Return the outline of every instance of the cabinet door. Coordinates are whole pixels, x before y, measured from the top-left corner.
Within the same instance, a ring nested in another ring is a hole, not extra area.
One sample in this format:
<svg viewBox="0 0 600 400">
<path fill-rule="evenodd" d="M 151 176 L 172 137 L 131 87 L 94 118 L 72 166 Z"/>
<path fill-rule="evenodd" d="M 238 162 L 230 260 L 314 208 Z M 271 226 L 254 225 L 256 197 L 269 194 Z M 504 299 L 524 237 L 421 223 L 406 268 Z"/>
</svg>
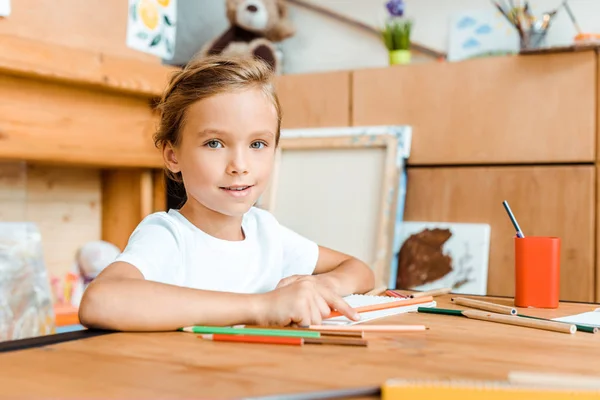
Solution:
<svg viewBox="0 0 600 400">
<path fill-rule="evenodd" d="M 491 225 L 491 239 L 488 278 L 488 295 L 514 296 L 514 241 L 515 231 L 502 205 L 503 199 L 508 201 L 525 235 L 534 236 L 557 236 L 561 238 L 561 300 L 584 301 L 593 301 L 595 286 L 594 266 L 595 226 L 595 166 L 554 166 L 423 168 L 415 167 L 409 168 L 405 217 L 405 221 L 429 221 L 487 223 Z"/>
<path fill-rule="evenodd" d="M 279 98 L 283 112 L 282 128 L 304 128 L 348 126 L 350 122 L 350 72 L 341 71 L 315 74 L 294 74 L 278 76 L 276 84 Z"/>
<path fill-rule="evenodd" d="M 389 68 L 359 70 L 353 73 L 352 97 L 353 125 L 403 124 L 412 126 L 414 134 L 409 165 L 484 164 L 574 162 L 590 162 L 594 161 L 595 137 L 596 90 L 594 85 L 596 70 L 596 58 L 593 51 L 575 53 L 549 54 L 522 57 L 491 57 L 455 63 L 435 63 Z"/>
</svg>

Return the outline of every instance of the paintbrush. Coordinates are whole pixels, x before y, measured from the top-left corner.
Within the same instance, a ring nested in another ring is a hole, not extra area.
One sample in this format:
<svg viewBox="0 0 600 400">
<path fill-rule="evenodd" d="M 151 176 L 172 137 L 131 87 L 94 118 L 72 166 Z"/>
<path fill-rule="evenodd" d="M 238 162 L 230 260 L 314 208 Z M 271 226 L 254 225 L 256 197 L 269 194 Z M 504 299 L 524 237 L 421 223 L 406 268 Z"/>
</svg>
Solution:
<svg viewBox="0 0 600 400">
<path fill-rule="evenodd" d="M 574 15 L 568 3 L 568 0 L 566 0 L 563 2 L 563 6 L 567 12 L 576 30 L 577 30 L 578 34 L 580 34 L 583 32 L 582 31 L 576 20 Z"/>
</svg>

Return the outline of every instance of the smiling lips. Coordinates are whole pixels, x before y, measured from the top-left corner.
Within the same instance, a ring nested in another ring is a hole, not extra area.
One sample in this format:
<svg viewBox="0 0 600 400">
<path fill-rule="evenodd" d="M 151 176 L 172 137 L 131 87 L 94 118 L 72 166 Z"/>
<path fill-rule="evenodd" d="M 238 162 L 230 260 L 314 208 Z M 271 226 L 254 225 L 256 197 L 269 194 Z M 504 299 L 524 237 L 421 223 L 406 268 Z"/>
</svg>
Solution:
<svg viewBox="0 0 600 400">
<path fill-rule="evenodd" d="M 219 188 L 234 197 L 242 197 L 246 196 L 250 193 L 250 189 L 254 186 L 252 185 L 232 185 L 234 186 L 221 187 Z"/>
</svg>

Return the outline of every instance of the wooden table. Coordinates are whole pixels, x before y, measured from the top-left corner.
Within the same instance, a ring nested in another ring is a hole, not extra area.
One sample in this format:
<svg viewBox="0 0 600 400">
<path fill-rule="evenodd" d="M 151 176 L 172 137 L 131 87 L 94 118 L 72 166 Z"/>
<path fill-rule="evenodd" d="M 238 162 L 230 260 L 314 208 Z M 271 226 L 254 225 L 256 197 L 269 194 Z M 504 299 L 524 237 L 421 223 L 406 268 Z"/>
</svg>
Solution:
<svg viewBox="0 0 600 400">
<path fill-rule="evenodd" d="M 381 385 L 388 378 L 505 380 L 510 371 L 561 373 L 589 375 L 600 377 L 600 335 L 581 332 L 572 335 L 442 315 L 411 313 L 380 320 L 375 323 L 426 324 L 430 329 L 425 332 L 393 334 L 366 334 L 371 339 L 367 348 L 355 347 L 307 345 L 299 347 L 201 341 L 193 334 L 180 332 L 158 333 L 113 333 L 40 347 L 0 353 L 0 392 L 3 396 L 103 398 L 234 398 Z M 550 318 L 593 310 L 600 305 L 564 303 L 556 310 L 518 310 L 524 314 Z M 441 308 L 459 308 L 450 303 L 450 295 L 435 298 Z M 499 304 L 512 305 L 512 299 L 486 298 Z"/>
</svg>

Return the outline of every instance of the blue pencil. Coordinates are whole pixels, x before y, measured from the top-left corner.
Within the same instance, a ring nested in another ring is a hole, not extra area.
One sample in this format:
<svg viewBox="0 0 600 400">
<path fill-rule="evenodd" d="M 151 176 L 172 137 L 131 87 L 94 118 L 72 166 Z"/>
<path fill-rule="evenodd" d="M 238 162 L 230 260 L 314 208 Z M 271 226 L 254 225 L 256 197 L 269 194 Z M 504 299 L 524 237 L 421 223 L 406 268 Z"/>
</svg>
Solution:
<svg viewBox="0 0 600 400">
<path fill-rule="evenodd" d="M 506 210 L 511 221 L 516 230 L 516 234 L 518 238 L 523 238 L 525 237 L 518 224 L 509 206 L 507 200 L 503 201 L 503 205 Z"/>
</svg>

